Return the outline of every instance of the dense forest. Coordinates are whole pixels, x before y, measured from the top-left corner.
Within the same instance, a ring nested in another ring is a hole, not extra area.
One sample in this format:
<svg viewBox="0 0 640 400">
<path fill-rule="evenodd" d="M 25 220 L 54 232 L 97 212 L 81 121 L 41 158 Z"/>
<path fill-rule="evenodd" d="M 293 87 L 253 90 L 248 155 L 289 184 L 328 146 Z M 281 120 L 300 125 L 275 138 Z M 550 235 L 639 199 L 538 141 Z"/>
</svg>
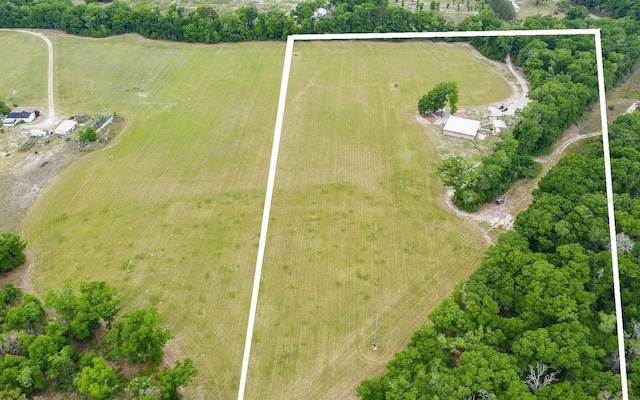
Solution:
<svg viewBox="0 0 640 400">
<path fill-rule="evenodd" d="M 191 360 L 178 361 L 173 367 L 159 367 L 164 355 L 164 345 L 173 335 L 160 327 L 160 317 L 155 309 L 139 309 L 120 314 L 122 300 L 115 290 L 102 282 L 87 282 L 75 287 L 68 285 L 47 293 L 44 304 L 35 296 L 23 293 L 10 283 L 0 290 L 0 398 L 7 400 L 18 399 L 53 391 L 76 393 L 91 399 L 109 399 L 113 398 L 174 400 L 181 397 L 179 389 L 189 384 L 197 372 Z"/>
</svg>

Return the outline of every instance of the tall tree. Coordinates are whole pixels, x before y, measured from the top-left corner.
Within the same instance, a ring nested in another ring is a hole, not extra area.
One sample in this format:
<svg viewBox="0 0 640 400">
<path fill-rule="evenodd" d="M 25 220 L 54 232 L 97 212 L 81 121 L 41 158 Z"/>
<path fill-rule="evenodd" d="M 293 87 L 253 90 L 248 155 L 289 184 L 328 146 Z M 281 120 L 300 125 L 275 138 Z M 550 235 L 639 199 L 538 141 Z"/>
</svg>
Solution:
<svg viewBox="0 0 640 400">
<path fill-rule="evenodd" d="M 100 326 L 100 320 L 105 321 L 108 328 L 121 308 L 121 298 L 114 289 L 102 282 L 81 283 L 79 289 L 80 295 L 76 296 L 76 289 L 68 283 L 61 289 L 49 291 L 45 298 L 47 306 L 55 309 L 59 317 L 70 323 L 71 332 L 73 337 L 80 340 L 89 340 L 94 337 L 93 331 Z"/>
<path fill-rule="evenodd" d="M 145 362 L 149 359 L 157 362 L 161 360 L 164 354 L 163 348 L 166 343 L 172 336 L 170 332 L 159 327 L 160 317 L 155 308 L 136 310 L 126 313 L 122 317 L 112 328 L 107 335 L 107 342 L 112 348 L 111 355 L 117 358 L 121 358 L 125 357 L 137 362 Z"/>
<path fill-rule="evenodd" d="M 429 112 L 436 112 L 442 110 L 448 102 L 453 115 L 457 111 L 458 93 L 458 87 L 456 81 L 449 81 L 447 82 L 442 82 L 438 84 L 418 101 L 418 111 L 422 114 Z"/>
</svg>

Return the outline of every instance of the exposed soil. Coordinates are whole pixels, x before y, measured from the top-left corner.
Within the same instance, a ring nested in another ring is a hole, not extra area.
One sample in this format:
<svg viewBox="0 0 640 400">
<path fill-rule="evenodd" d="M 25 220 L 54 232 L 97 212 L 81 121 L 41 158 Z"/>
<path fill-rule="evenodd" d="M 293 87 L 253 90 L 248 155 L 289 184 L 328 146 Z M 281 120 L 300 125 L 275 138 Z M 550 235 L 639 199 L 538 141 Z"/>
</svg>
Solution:
<svg viewBox="0 0 640 400">
<path fill-rule="evenodd" d="M 26 135 L 39 122 L 37 118 L 33 124 L 24 124 L 9 128 L 4 128 L 4 133 L 0 134 L 0 205 L 0 231 L 9 230 L 18 232 L 21 224 L 29 207 L 52 182 L 61 171 L 88 152 L 104 147 L 123 126 L 124 120 L 117 118 L 100 136 L 100 141 L 91 143 L 84 147 L 80 147 L 74 132 L 69 135 L 51 135 L 41 138 L 31 138 Z"/>
<path fill-rule="evenodd" d="M 535 158 L 542 166 L 542 171 L 535 179 L 522 179 L 513 183 L 505 196 L 506 200 L 503 204 L 487 203 L 480 206 L 477 211 L 472 213 L 460 210 L 450 201 L 454 190 L 448 189 L 447 194 L 440 199 L 440 205 L 459 216 L 476 223 L 489 243 L 493 244 L 501 233 L 512 228 L 516 216 L 533 202 L 532 192 L 537 188 L 539 180 L 557 163 L 568 148 L 579 140 L 600 136 L 601 132 L 582 134 L 573 126 L 563 134 L 553 152 L 549 155 Z"/>
<path fill-rule="evenodd" d="M 64 141 L 66 139 L 52 134 L 47 142 L 45 138 L 29 138 L 24 136 L 24 132 L 15 132 L 17 127 L 5 134 L 7 138 L 7 150 L 0 164 L 0 203 L 4 205 L 0 210 L 0 230 L 7 230 L 18 231 L 27 210 L 32 203 L 64 168 L 80 157 L 82 153 L 77 149 L 75 140 Z M 30 146 L 33 146 L 27 151 L 19 151 Z"/>
</svg>

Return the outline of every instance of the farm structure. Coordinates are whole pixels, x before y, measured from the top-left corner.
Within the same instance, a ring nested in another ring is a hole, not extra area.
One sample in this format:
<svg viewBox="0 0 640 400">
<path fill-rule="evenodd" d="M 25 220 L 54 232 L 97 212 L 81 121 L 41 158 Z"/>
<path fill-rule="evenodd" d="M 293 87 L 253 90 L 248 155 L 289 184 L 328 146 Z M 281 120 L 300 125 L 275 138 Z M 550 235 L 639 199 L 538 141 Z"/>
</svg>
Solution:
<svg viewBox="0 0 640 400">
<path fill-rule="evenodd" d="M 444 134 L 449 136 L 461 138 L 470 140 L 474 140 L 480 127 L 480 121 L 459 117 L 454 116 L 450 116 L 444 126 L 443 131 Z"/>
<path fill-rule="evenodd" d="M 13 112 L 9 113 L 3 121 L 3 125 L 11 127 L 16 125 L 21 122 L 28 123 L 33 121 L 36 117 L 36 113 L 27 111 L 21 111 L 19 112 Z"/>
<path fill-rule="evenodd" d="M 48 135 L 47 131 L 40 129 L 32 129 L 30 132 L 29 136 L 34 137 L 44 137 Z"/>
<path fill-rule="evenodd" d="M 70 120 L 65 120 L 55 129 L 54 133 L 62 135 L 63 134 L 70 134 L 75 128 L 78 122 Z"/>
<path fill-rule="evenodd" d="M 500 119 L 495 119 L 491 120 L 493 134 L 495 135 L 507 129 L 507 125 L 506 122 Z"/>
</svg>

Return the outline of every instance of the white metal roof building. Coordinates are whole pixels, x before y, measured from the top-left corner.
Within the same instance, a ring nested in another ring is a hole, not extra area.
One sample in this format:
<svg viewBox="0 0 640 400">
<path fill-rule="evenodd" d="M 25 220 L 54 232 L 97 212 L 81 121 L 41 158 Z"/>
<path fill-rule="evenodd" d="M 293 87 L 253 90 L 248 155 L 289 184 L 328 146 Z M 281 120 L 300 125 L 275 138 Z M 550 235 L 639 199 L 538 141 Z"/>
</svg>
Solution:
<svg viewBox="0 0 640 400">
<path fill-rule="evenodd" d="M 48 133 L 44 130 L 40 129 L 32 129 L 30 132 L 30 136 L 33 137 L 45 137 L 47 134 Z"/>
<path fill-rule="evenodd" d="M 29 123 L 33 121 L 36 117 L 35 112 L 25 111 L 21 111 L 19 112 L 13 112 L 9 113 L 3 121 L 3 125 L 10 127 L 14 126 L 21 122 Z"/>
<path fill-rule="evenodd" d="M 490 122 L 492 122 L 493 134 L 497 134 L 501 132 L 502 131 L 507 129 L 507 125 L 505 121 L 499 119 L 495 119 Z"/>
<path fill-rule="evenodd" d="M 65 120 L 55 129 L 54 133 L 57 134 L 70 134 L 76 126 L 78 122 L 70 120 Z"/>
<path fill-rule="evenodd" d="M 474 140 L 478 131 L 480 127 L 480 121 L 459 117 L 454 116 L 450 116 L 444 126 L 443 131 L 445 135 L 467 139 Z"/>
</svg>

